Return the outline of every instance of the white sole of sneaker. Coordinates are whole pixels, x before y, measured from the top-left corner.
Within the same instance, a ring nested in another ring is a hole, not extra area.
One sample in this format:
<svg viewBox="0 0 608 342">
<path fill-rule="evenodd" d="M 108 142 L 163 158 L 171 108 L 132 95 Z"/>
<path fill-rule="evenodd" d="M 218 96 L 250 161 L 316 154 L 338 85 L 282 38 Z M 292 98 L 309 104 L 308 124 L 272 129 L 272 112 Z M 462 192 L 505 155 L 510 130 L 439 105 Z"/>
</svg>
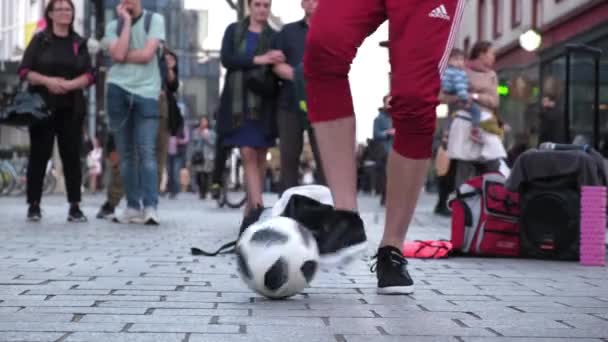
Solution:
<svg viewBox="0 0 608 342">
<path fill-rule="evenodd" d="M 357 257 L 363 254 L 367 249 L 367 241 L 342 249 L 335 253 L 327 254 L 320 256 L 320 266 L 325 267 L 330 267 L 349 264 L 356 260 Z"/>
<path fill-rule="evenodd" d="M 397 286 L 378 288 L 377 290 L 377 294 L 384 295 L 406 295 L 413 294 L 414 290 L 414 285 L 409 285 L 411 286 Z"/>
</svg>

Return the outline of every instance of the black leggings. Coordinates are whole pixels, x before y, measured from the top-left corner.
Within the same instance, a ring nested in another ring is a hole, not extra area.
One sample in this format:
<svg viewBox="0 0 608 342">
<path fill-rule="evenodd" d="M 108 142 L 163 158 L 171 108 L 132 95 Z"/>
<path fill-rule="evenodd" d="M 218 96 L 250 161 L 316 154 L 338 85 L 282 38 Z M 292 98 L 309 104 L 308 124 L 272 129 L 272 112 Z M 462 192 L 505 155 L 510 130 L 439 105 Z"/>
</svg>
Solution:
<svg viewBox="0 0 608 342">
<path fill-rule="evenodd" d="M 76 114 L 72 108 L 55 111 L 49 121 L 29 126 L 30 140 L 30 154 L 27 171 L 27 200 L 28 204 L 40 203 L 45 175 L 48 162 L 52 155 L 55 137 L 57 137 L 59 151 L 62 163 L 68 199 L 69 203 L 79 203 L 81 199 L 82 171 L 80 159 L 81 155 L 83 135 L 82 131 L 84 116 L 80 113 Z"/>
<path fill-rule="evenodd" d="M 196 180 L 198 187 L 199 191 L 199 195 L 202 199 L 205 197 L 208 191 L 208 185 L 209 179 L 210 174 L 205 172 L 197 172 L 196 175 Z"/>
</svg>

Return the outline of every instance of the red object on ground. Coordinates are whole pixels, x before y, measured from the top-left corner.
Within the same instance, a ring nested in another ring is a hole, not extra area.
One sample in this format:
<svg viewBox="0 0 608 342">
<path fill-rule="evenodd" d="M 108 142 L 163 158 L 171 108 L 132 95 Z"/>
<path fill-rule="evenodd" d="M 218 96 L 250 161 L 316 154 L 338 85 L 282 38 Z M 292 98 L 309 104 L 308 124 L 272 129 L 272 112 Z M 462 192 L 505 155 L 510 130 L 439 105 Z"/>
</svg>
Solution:
<svg viewBox="0 0 608 342">
<path fill-rule="evenodd" d="M 413 241 L 407 241 L 404 243 L 403 250 L 404 257 L 409 258 L 423 258 L 428 259 L 432 258 L 434 259 L 447 258 L 449 254 L 452 250 L 452 243 L 448 241 L 439 241 L 429 240 L 425 241 L 419 240 Z"/>
</svg>

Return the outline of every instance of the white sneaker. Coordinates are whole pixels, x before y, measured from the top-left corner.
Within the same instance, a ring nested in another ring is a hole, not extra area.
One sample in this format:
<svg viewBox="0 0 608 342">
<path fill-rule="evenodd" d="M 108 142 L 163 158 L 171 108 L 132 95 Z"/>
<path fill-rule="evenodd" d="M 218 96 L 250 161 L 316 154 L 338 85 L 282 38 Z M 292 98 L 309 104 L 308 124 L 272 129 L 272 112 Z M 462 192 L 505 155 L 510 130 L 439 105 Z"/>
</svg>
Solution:
<svg viewBox="0 0 608 342">
<path fill-rule="evenodd" d="M 156 208 L 150 207 L 146 207 L 144 210 L 144 224 L 149 225 L 159 225 L 159 220 Z"/>
<path fill-rule="evenodd" d="M 126 224 L 141 224 L 145 222 L 141 211 L 136 209 L 130 208 L 126 208 L 123 212 L 123 214 L 119 217 L 115 217 L 113 220 L 114 222 Z"/>
</svg>

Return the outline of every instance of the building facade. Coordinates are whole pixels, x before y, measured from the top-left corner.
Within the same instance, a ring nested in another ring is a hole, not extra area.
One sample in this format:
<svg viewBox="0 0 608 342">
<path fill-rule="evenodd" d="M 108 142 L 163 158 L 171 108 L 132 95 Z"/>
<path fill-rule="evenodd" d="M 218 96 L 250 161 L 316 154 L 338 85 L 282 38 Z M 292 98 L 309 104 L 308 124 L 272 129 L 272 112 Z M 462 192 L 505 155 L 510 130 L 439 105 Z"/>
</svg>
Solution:
<svg viewBox="0 0 608 342">
<path fill-rule="evenodd" d="M 456 45 L 468 51 L 476 41 L 485 40 L 492 42 L 497 52 L 496 70 L 499 76 L 501 99 L 500 116 L 512 126 L 511 142 L 519 140 L 535 143 L 535 135 L 539 125 L 540 99 L 546 95 L 555 100 L 559 109 L 563 114 L 570 140 L 578 136 L 591 140 L 597 125 L 598 147 L 605 147 L 607 139 L 603 138 L 608 132 L 606 117 L 608 113 L 608 1 L 602 0 L 468 0 L 462 24 Z M 542 42 L 536 51 L 525 51 L 520 44 L 521 35 L 532 29 L 540 35 Z M 595 115 L 599 116 L 599 124 L 595 123 Z M 604 50 L 601 56 L 593 51 Z M 584 45 L 575 49 L 573 44 Z"/>
</svg>

